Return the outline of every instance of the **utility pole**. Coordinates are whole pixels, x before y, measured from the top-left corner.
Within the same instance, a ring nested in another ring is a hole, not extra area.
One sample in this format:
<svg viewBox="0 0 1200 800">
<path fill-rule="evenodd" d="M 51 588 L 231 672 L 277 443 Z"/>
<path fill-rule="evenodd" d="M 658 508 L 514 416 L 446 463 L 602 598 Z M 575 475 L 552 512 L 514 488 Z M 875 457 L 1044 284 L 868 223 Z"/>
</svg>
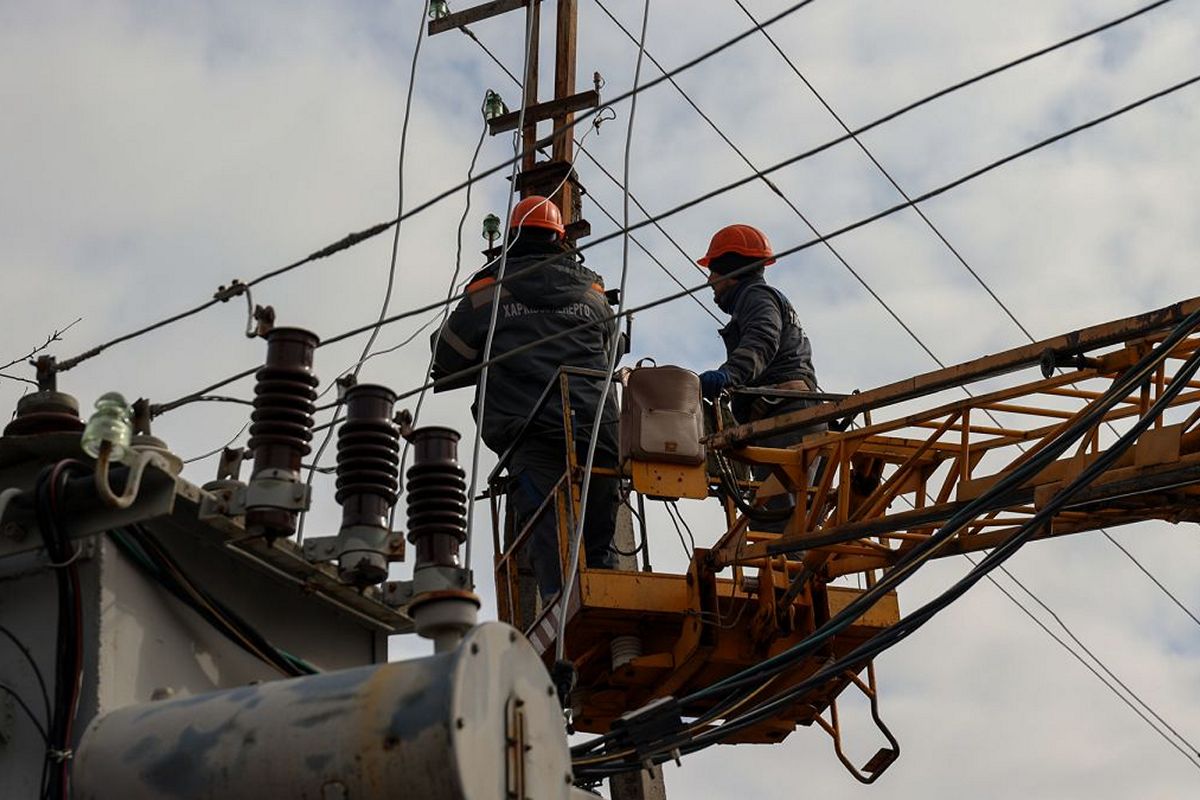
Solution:
<svg viewBox="0 0 1200 800">
<path fill-rule="evenodd" d="M 494 0 L 461 11 L 441 14 L 428 23 L 429 36 L 463 27 L 491 17 L 524 8 L 530 37 L 522 100 L 524 115 L 521 170 L 516 179 L 516 189 L 522 198 L 535 194 L 550 196 L 562 212 L 566 228 L 566 241 L 571 244 L 591 234 L 591 226 L 583 216 L 582 199 L 585 191 L 573 168 L 574 146 L 573 130 L 565 127 L 572 123 L 576 112 L 600 106 L 600 79 L 597 71 L 591 90 L 576 92 L 578 0 L 556 0 L 556 31 L 555 66 L 552 99 L 540 102 L 538 95 L 541 0 Z M 661 767 L 612 778 L 610 786 L 612 800 L 665 800 L 666 796 Z M 491 135 L 516 130 L 521 123 L 519 109 L 488 120 Z M 545 139 L 538 139 L 538 124 L 550 120 L 555 133 Z M 618 539 L 627 538 L 631 550 L 632 534 L 627 516 L 618 533 Z M 551 147 L 549 159 L 539 161 L 536 154 L 547 146 Z"/>
<path fill-rule="evenodd" d="M 562 211 L 567 230 L 565 237 L 570 244 L 589 235 L 592 229 L 582 213 L 582 195 L 586 193 L 572 167 L 574 152 L 573 130 L 563 128 L 573 122 L 575 112 L 598 106 L 600 102 L 598 80 L 593 88 L 582 92 L 576 92 L 578 0 L 557 0 L 554 93 L 552 100 L 539 101 L 539 50 L 542 2 L 538 0 L 494 0 L 487 3 L 437 17 L 428 23 L 428 33 L 432 35 L 461 28 L 485 19 L 522 8 L 526 11 L 526 24 L 531 26 L 528 65 L 524 79 L 524 126 L 521 132 L 522 152 L 521 170 L 516 179 L 516 188 L 522 198 L 534 194 L 550 196 Z M 518 129 L 521 113 L 519 108 L 489 120 L 489 132 L 493 135 Z M 538 138 L 539 123 L 550 121 L 557 134 L 543 139 Z M 551 158 L 538 161 L 537 153 L 548 145 Z"/>
</svg>

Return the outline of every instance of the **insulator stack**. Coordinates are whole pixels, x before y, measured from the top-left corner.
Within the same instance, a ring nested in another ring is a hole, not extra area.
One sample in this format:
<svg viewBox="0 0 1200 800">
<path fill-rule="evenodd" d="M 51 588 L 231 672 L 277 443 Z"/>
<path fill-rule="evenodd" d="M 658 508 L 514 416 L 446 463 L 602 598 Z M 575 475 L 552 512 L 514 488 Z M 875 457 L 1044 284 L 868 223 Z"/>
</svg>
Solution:
<svg viewBox="0 0 1200 800">
<path fill-rule="evenodd" d="M 4 429 L 5 436 L 37 435 L 62 432 L 77 433 L 83 430 L 84 424 L 79 415 L 79 405 L 73 396 L 57 391 L 43 390 L 21 397 L 17 402 L 16 416 Z"/>
<path fill-rule="evenodd" d="M 313 433 L 317 378 L 312 371 L 314 352 L 319 340 L 315 334 L 299 328 L 275 328 L 269 333 L 266 363 L 257 373 L 249 445 L 254 454 L 254 466 L 247 499 L 246 527 L 252 532 L 271 538 L 290 536 L 295 532 L 297 512 L 307 506 L 307 497 L 299 480 L 302 457 L 310 452 Z"/>
<path fill-rule="evenodd" d="M 339 533 L 340 572 L 343 582 L 366 587 L 387 578 L 389 522 L 390 509 L 395 504 L 399 489 L 399 429 L 392 419 L 396 395 L 392 390 L 378 385 L 364 384 L 351 387 L 344 398 L 348 418 L 338 432 L 336 498 L 343 510 L 341 529 Z"/>
<path fill-rule="evenodd" d="M 457 462 L 457 445 L 460 435 L 452 429 L 441 427 L 425 427 L 412 432 L 409 438 L 413 448 L 414 461 L 407 473 L 408 538 L 416 547 L 416 570 L 428 566 L 458 567 L 458 547 L 466 540 L 466 518 L 467 502 L 465 472 Z"/>
<path fill-rule="evenodd" d="M 467 485 L 464 471 L 457 462 L 457 444 L 460 438 L 456 430 L 440 427 L 425 427 L 406 435 L 413 448 L 413 464 L 406 476 L 408 508 L 408 539 L 415 545 L 416 553 L 413 584 L 414 596 L 408 610 L 418 634 L 433 640 L 437 651 L 444 652 L 457 646 L 465 632 L 476 624 L 480 600 L 471 590 L 470 572 L 459 567 L 459 548 L 466 538 Z"/>
</svg>

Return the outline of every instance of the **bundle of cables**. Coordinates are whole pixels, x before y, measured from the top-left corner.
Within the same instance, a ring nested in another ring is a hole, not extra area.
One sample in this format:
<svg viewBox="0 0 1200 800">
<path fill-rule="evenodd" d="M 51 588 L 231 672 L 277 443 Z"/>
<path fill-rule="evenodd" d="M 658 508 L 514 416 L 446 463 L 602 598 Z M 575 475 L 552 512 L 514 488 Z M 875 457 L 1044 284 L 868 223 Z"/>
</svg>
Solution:
<svg viewBox="0 0 1200 800">
<path fill-rule="evenodd" d="M 110 531 L 109 536 L 119 550 L 145 573 L 236 645 L 288 677 L 315 674 L 319 670 L 308 662 L 277 647 L 270 642 L 250 624 L 202 587 L 195 583 L 149 531 L 138 525 L 130 525 L 123 529 Z"/>
<path fill-rule="evenodd" d="M 40 796 L 44 800 L 67 800 L 70 795 L 70 763 L 83 678 L 83 621 L 79 573 L 76 561 L 79 554 L 69 536 L 62 508 L 72 478 L 90 481 L 94 469 L 79 460 L 67 459 L 45 468 L 38 477 L 34 491 L 36 519 L 57 585 L 57 638 L 52 710 L 45 733 L 47 754 L 42 773 Z M 247 622 L 189 578 L 183 569 L 148 531 L 135 525 L 109 534 L 116 546 L 148 575 L 239 646 L 289 677 L 317 673 L 313 665 L 272 645 Z"/>
<path fill-rule="evenodd" d="M 1034 455 L 1007 474 L 988 491 L 953 514 L 939 530 L 909 552 L 873 586 L 802 641 L 782 653 L 671 703 L 673 709 L 709 703 L 713 705 L 694 721 L 652 741 L 630 742 L 611 732 L 572 748 L 575 773 L 580 780 L 591 781 L 643 767 L 646 762 L 657 763 L 719 743 L 730 735 L 779 713 L 812 689 L 866 665 L 871 659 L 909 636 L 1012 555 L 1047 526 L 1072 498 L 1106 471 L 1158 419 L 1200 369 L 1200 349 L 1188 356 L 1154 404 L 1118 440 L 1008 537 L 963 578 L 927 604 L 842 657 L 834 659 L 811 676 L 742 711 L 766 691 L 779 675 L 808 657 L 916 571 L 974 519 L 998 505 L 1097 426 L 1118 403 L 1150 379 L 1183 340 L 1200 325 L 1200 311 L 1189 315 L 1155 348 L 1124 373 L 1111 387 Z"/>
<path fill-rule="evenodd" d="M 37 522 L 57 585 L 57 626 L 56 665 L 53 692 L 53 710 L 47 732 L 48 746 L 41 779 L 41 798 L 65 800 L 70 796 L 69 782 L 75 719 L 83 680 L 83 630 L 79 574 L 75 561 L 77 553 L 65 531 L 61 501 L 68 480 L 73 476 L 92 472 L 91 468 L 77 460 L 63 460 L 43 470 L 36 481 L 34 496 Z"/>
</svg>

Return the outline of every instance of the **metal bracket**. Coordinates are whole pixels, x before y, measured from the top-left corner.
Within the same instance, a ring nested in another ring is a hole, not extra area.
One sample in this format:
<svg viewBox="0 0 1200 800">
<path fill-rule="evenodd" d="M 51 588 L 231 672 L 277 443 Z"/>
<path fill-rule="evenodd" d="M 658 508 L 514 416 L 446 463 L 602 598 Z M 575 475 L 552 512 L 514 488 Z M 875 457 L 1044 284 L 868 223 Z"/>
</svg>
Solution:
<svg viewBox="0 0 1200 800">
<path fill-rule="evenodd" d="M 407 606 L 415 596 L 414 581 L 388 581 L 383 584 L 383 602 L 390 607 L 399 609 Z"/>
<path fill-rule="evenodd" d="M 301 511 L 309 509 L 311 493 L 310 489 L 305 483 L 295 480 L 291 476 L 276 470 L 262 470 L 252 478 L 244 490 L 244 507 L 248 509 L 253 508 L 273 508 L 291 511 Z"/>
<path fill-rule="evenodd" d="M 836 756 L 855 779 L 864 784 L 870 784 L 877 780 L 900 755 L 900 747 L 898 741 L 882 720 L 879 713 L 877 692 L 875 682 L 873 663 L 868 663 L 867 667 L 869 683 L 865 683 L 854 672 L 846 672 L 844 676 L 862 691 L 870 701 L 871 715 L 878 729 L 888 741 L 889 747 L 880 748 L 872 758 L 860 769 L 853 765 L 843 751 L 841 741 L 836 699 L 830 702 L 831 721 L 827 721 L 818 714 L 814 720 L 833 738 Z"/>
<path fill-rule="evenodd" d="M 384 604 L 394 608 L 403 608 L 410 604 L 416 596 L 424 593 L 448 590 L 470 590 L 474 587 L 472 571 L 461 568 L 451 567 L 430 566 L 415 570 L 413 581 L 387 581 L 382 586 Z"/>
<path fill-rule="evenodd" d="M 170 514 L 173 510 L 176 497 L 176 477 L 156 463 L 146 464 L 136 499 L 129 508 L 114 508 L 105 504 L 96 492 L 93 475 L 70 479 L 63 494 L 62 513 L 67 522 L 66 533 L 72 539 L 80 539 L 112 529 Z M 22 497 L 11 502 L 5 515 L 5 536 L 0 536 L 0 558 L 37 549 L 42 545 L 42 538 L 34 532 L 38 531 L 35 510 L 28 498 Z M 121 466 L 112 468 L 111 475 L 114 485 L 122 487 L 129 474 L 129 467 Z"/>
<path fill-rule="evenodd" d="M 234 517 L 244 515 L 246 506 L 245 501 L 246 485 L 238 480 L 220 479 L 204 484 L 202 488 L 206 493 L 202 497 L 197 515 L 198 519 L 204 520 L 216 517 Z"/>
<path fill-rule="evenodd" d="M 506 786 L 505 800 L 527 800 L 526 785 L 527 754 L 533 747 L 527 743 L 527 722 L 524 708 L 525 702 L 514 694 L 507 699 L 505 716 Z"/>
<path fill-rule="evenodd" d="M 240 470 L 243 463 L 252 451 L 244 448 L 227 448 L 223 450 L 218 464 L 216 480 L 221 481 L 229 480 L 240 481 Z"/>
<path fill-rule="evenodd" d="M 1086 357 L 1081 353 L 1075 353 L 1057 352 L 1052 349 L 1048 348 L 1042 352 L 1039 365 L 1043 378 L 1050 379 L 1058 368 L 1081 370 L 1091 368 L 1099 368 L 1103 365 L 1098 359 Z"/>
<path fill-rule="evenodd" d="M 331 536 L 306 538 L 302 544 L 305 559 L 314 563 L 330 561 L 341 557 L 343 548 L 338 545 L 342 537 L 338 535 Z M 406 544 L 403 532 L 393 532 L 387 536 L 384 554 L 389 562 L 403 562 L 405 557 Z"/>
</svg>

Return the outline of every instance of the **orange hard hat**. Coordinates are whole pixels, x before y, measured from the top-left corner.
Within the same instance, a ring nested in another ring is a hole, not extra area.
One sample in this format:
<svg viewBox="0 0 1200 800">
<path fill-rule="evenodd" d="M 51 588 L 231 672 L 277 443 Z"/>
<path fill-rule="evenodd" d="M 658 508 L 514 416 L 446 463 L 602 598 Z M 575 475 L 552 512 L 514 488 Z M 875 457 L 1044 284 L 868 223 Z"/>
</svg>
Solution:
<svg viewBox="0 0 1200 800">
<path fill-rule="evenodd" d="M 767 259 L 763 266 L 775 263 L 770 242 L 762 231 L 752 226 L 744 224 L 733 224 L 720 229 L 712 237 L 706 255 L 697 261 L 699 265 L 707 267 L 711 261 L 723 255 L 734 254 L 755 258 Z"/>
<path fill-rule="evenodd" d="M 565 231 L 560 210 L 554 202 L 544 196 L 536 195 L 530 195 L 516 204 L 511 213 L 509 228 L 514 229 L 522 227 L 531 228 L 541 228 L 555 231 L 560 237 L 564 235 Z"/>
</svg>

